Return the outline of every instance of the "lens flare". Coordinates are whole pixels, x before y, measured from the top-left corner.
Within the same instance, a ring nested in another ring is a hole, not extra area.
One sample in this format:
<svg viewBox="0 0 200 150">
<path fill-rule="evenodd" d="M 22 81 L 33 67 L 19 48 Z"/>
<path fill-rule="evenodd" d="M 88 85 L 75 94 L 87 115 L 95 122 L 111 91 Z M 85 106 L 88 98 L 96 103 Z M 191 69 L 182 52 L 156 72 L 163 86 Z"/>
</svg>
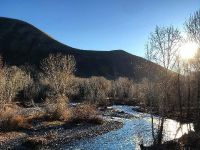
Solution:
<svg viewBox="0 0 200 150">
<path fill-rule="evenodd" d="M 181 47 L 180 50 L 180 54 L 181 58 L 185 59 L 189 59 L 193 57 L 194 57 L 194 56 L 198 49 L 198 45 L 196 43 L 192 42 L 186 42 L 188 43 L 184 43 Z"/>
</svg>

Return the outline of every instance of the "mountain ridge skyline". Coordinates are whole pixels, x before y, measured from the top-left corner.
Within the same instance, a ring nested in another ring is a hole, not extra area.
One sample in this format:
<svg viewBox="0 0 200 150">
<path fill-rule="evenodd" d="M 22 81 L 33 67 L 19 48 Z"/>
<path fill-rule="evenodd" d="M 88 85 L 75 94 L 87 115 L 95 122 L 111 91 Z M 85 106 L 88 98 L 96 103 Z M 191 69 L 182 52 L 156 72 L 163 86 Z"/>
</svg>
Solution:
<svg viewBox="0 0 200 150">
<path fill-rule="evenodd" d="M 19 66 L 27 63 L 32 65 L 39 66 L 42 59 L 46 58 L 50 54 L 61 53 L 67 55 L 73 55 L 77 62 L 77 66 L 78 70 L 76 75 L 82 77 L 99 76 L 103 76 L 109 78 L 126 77 L 133 78 L 137 80 L 140 80 L 146 76 L 146 74 L 144 70 L 137 68 L 139 66 L 150 63 L 143 58 L 129 53 L 123 50 L 99 51 L 87 50 L 83 50 L 66 45 L 52 38 L 45 33 L 39 29 L 28 23 L 17 19 L 11 19 L 3 17 L 4 18 L 0 18 L 0 51 L 7 64 L 11 65 L 15 65 Z M 158 66 L 151 61 L 152 65 Z"/>
<path fill-rule="evenodd" d="M 200 0 L 181 0 L 173 1 L 171 0 L 163 2 L 157 0 L 151 1 L 141 0 L 143 1 L 138 1 L 126 0 L 128 1 L 115 0 L 105 1 L 107 0 L 97 1 L 88 0 L 84 1 L 79 0 L 71 1 L 64 1 L 62 0 L 58 3 L 54 1 L 41 1 L 37 0 L 29 2 L 23 1 L 18 2 L 7 0 L 1 2 L 0 11 L 1 16 L 23 20 L 32 24 L 56 39 L 61 42 L 71 46 L 83 49 L 103 50 L 122 49 L 132 54 L 143 57 L 145 52 L 145 43 L 147 42 L 149 34 L 153 31 L 156 25 L 163 26 L 173 25 L 181 29 L 185 19 L 189 17 L 190 13 L 196 11 L 200 4 Z"/>
</svg>

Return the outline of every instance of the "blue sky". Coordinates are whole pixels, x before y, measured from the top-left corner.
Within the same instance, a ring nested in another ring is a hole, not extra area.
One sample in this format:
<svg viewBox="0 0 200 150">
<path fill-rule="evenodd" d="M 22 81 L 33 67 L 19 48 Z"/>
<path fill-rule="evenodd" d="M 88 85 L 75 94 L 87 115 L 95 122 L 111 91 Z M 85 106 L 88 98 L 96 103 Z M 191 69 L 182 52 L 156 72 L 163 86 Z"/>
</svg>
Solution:
<svg viewBox="0 0 200 150">
<path fill-rule="evenodd" d="M 32 24 L 41 30 L 45 32 L 55 39 L 70 46 L 82 49 L 95 50 L 107 50 L 122 49 L 130 53 L 141 56 L 144 56 L 144 45 L 148 39 L 149 33 L 153 31 L 156 25 L 173 25 L 178 27 L 183 30 L 182 26 L 186 19 L 194 12 L 200 8 L 200 0 L 0 0 L 0 16 L 14 18 L 23 20 Z"/>
</svg>

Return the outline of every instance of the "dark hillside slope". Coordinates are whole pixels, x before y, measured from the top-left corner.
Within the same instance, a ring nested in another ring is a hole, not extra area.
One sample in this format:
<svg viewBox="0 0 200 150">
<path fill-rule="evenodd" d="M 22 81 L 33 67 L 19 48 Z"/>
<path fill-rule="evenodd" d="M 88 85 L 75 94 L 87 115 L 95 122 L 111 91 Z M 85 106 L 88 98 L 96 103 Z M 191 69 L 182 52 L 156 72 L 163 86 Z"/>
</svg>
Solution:
<svg viewBox="0 0 200 150">
<path fill-rule="evenodd" d="M 39 66 L 41 60 L 46 57 L 51 53 L 58 53 L 69 54 L 73 55 L 76 59 L 77 63 L 77 70 L 76 75 L 83 77 L 98 76 L 103 76 L 109 78 L 116 78 L 120 76 L 129 77 L 134 79 L 139 80 L 146 76 L 145 70 L 140 67 L 145 64 L 150 63 L 153 67 L 161 69 L 159 66 L 147 61 L 143 58 L 132 55 L 126 52 L 121 50 L 105 51 L 98 51 L 82 50 L 70 47 L 59 42 L 55 40 L 35 27 L 25 22 L 19 20 L 1 17 L 0 18 L 0 52 L 4 59 L 7 64 L 12 65 L 23 65 L 27 63 L 33 65 Z"/>
</svg>

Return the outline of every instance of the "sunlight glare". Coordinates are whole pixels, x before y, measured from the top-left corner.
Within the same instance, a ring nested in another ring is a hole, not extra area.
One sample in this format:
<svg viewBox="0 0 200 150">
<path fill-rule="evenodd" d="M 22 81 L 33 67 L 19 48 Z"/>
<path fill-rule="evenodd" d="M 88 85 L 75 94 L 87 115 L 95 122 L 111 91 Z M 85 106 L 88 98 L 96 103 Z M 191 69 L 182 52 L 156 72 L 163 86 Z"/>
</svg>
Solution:
<svg viewBox="0 0 200 150">
<path fill-rule="evenodd" d="M 194 57 L 195 54 L 198 48 L 198 45 L 196 43 L 192 42 L 186 42 L 188 43 L 184 43 L 181 47 L 180 50 L 180 54 L 181 58 L 185 59 L 189 59 L 193 57 Z"/>
</svg>

